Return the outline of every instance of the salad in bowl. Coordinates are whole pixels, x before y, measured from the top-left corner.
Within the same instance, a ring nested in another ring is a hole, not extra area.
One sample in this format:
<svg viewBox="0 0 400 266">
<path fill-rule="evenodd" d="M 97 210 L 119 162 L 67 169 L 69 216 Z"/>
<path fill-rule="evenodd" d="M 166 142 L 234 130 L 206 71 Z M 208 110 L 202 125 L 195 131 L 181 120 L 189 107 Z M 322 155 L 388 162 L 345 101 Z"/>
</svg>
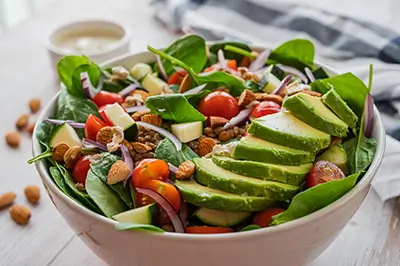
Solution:
<svg viewBox="0 0 400 266">
<path fill-rule="evenodd" d="M 255 50 L 246 44 L 237 42 L 221 42 L 208 45 L 201 36 L 186 35 L 163 50 L 147 47 L 156 58 L 151 62 L 138 62 L 128 69 L 123 66 L 101 67 L 85 56 L 67 56 L 58 61 L 57 70 L 62 84 L 53 115 L 37 125 L 35 135 L 43 151 L 28 162 L 43 161 L 52 180 L 59 190 L 72 200 L 91 211 L 114 221 L 116 230 L 133 230 L 165 233 L 206 234 L 233 233 L 271 227 L 276 227 L 311 214 L 331 204 L 349 192 L 362 179 L 375 157 L 377 142 L 372 135 L 374 120 L 374 105 L 370 94 L 372 83 L 372 65 L 368 86 L 351 73 L 336 75 L 314 63 L 314 46 L 310 41 L 299 39 L 288 41 L 275 49 Z"/>
</svg>

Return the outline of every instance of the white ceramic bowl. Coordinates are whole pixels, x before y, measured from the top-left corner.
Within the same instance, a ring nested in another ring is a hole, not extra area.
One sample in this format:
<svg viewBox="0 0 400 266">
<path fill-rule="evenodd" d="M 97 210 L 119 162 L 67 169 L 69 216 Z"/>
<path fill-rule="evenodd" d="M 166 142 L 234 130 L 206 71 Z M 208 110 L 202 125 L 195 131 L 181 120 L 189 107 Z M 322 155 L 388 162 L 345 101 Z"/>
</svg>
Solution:
<svg viewBox="0 0 400 266">
<path fill-rule="evenodd" d="M 85 20 L 72 22 L 61 26 L 54 30 L 50 35 L 46 45 L 47 48 L 51 57 L 52 62 L 55 67 L 59 59 L 66 55 L 72 55 L 70 54 L 79 55 L 83 53 L 61 48 L 58 44 L 61 40 L 71 35 L 78 34 L 78 33 L 83 34 L 89 32 L 101 32 L 111 34 L 119 39 L 99 51 L 91 52 L 85 52 L 84 54 L 99 63 L 129 53 L 129 44 L 131 37 L 131 35 L 129 27 L 123 24 L 113 21 L 97 19 L 95 20 Z"/>
<path fill-rule="evenodd" d="M 324 251 L 338 235 L 358 209 L 369 191 L 371 181 L 376 173 L 383 157 L 385 145 L 385 132 L 378 112 L 375 107 L 375 120 L 373 128 L 373 135 L 377 140 L 378 145 L 375 157 L 368 171 L 360 182 L 348 193 L 332 204 L 303 218 L 277 226 L 253 231 L 216 235 L 195 235 L 171 233 L 162 234 L 130 231 L 118 231 L 114 229 L 116 222 L 93 212 L 77 204 L 60 191 L 49 175 L 44 164 L 40 161 L 36 166 L 49 196 L 61 214 L 70 226 L 88 247 L 103 260 L 110 265 L 154 266 L 159 265 L 168 266 L 185 265 L 196 266 L 238 266 L 249 265 L 291 266 L 304 265 L 312 261 Z M 106 62 L 106 66 L 119 65 L 124 66 L 128 69 L 138 62 L 153 62 L 155 58 L 153 54 L 146 52 L 122 57 Z M 39 118 L 39 122 L 53 114 L 57 95 L 46 107 Z M 34 136 L 33 151 L 35 156 L 40 153 L 40 146 Z"/>
</svg>

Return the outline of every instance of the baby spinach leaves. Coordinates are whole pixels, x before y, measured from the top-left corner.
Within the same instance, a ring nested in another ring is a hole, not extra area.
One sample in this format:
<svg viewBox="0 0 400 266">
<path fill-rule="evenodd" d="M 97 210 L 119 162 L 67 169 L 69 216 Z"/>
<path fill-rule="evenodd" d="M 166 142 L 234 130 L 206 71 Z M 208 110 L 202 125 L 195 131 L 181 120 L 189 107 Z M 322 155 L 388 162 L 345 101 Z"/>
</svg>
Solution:
<svg viewBox="0 0 400 266">
<path fill-rule="evenodd" d="M 372 162 L 375 155 L 377 144 L 375 138 L 366 138 L 361 131 L 358 136 L 351 139 L 343 143 L 343 146 L 346 151 L 348 160 L 347 164 L 351 172 L 353 173 L 361 171 L 366 170 Z"/>
<path fill-rule="evenodd" d="M 272 51 L 270 55 L 268 60 L 268 64 L 274 64 L 279 63 L 285 65 L 291 66 L 303 71 L 305 67 L 313 68 L 314 62 L 314 46 L 312 42 L 308 40 L 302 39 L 294 39 L 284 43 Z"/>
<path fill-rule="evenodd" d="M 115 225 L 115 229 L 121 231 L 130 230 L 135 231 L 139 231 L 154 232 L 161 233 L 165 232 L 164 230 L 158 227 L 151 225 L 145 224 L 141 224 L 125 222 L 120 222 Z"/>
<path fill-rule="evenodd" d="M 253 224 L 249 224 L 251 225 L 248 225 L 242 228 L 240 231 L 248 231 L 260 229 L 262 228 L 261 226 Z"/>
<path fill-rule="evenodd" d="M 51 133 L 52 125 L 43 121 L 42 121 L 38 127 L 36 131 L 36 137 L 39 142 L 41 145 L 42 149 L 42 153 L 28 160 L 28 164 L 32 164 L 33 163 L 52 156 L 52 153 L 49 146 L 48 147 L 49 140 Z"/>
<path fill-rule="evenodd" d="M 272 220 L 271 225 L 277 225 L 281 224 L 303 217 L 320 209 L 332 203 L 344 195 L 350 190 L 354 187 L 361 172 L 358 172 L 345 178 L 339 180 L 335 180 L 315 186 L 304 191 L 296 195 L 292 200 L 287 210 L 286 211 L 274 216 Z"/>
<path fill-rule="evenodd" d="M 168 139 L 165 139 L 161 142 L 160 142 L 155 151 L 154 157 L 158 159 L 161 159 L 177 167 L 182 163 L 185 161 L 200 157 L 185 144 L 182 145 L 182 149 L 179 153 L 176 149 L 175 145 Z"/>
<path fill-rule="evenodd" d="M 163 119 L 170 120 L 180 123 L 189 122 L 200 121 L 204 121 L 205 117 L 195 108 L 191 105 L 184 95 L 180 94 L 171 94 L 167 95 L 152 96 L 146 99 L 146 107 L 150 109 L 152 113 L 160 115 Z"/>
</svg>

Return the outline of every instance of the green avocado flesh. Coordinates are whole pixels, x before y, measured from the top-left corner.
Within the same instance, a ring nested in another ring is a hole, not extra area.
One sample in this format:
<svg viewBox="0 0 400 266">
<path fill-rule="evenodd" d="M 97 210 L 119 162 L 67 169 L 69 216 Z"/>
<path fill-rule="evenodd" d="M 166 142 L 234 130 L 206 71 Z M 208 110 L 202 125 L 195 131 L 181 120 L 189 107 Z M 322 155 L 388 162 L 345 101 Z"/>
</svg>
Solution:
<svg viewBox="0 0 400 266">
<path fill-rule="evenodd" d="M 242 175 L 261 179 L 266 180 L 270 180 L 285 183 L 292 185 L 299 186 L 304 180 L 306 175 L 312 167 L 313 163 L 307 163 L 297 166 L 290 166 L 257 162 L 244 160 L 236 160 L 232 158 L 219 156 L 213 156 L 212 159 L 215 164 L 229 171 Z"/>
<path fill-rule="evenodd" d="M 357 116 L 352 110 L 341 98 L 337 92 L 333 89 L 332 89 L 322 96 L 322 100 L 324 104 L 328 106 L 335 114 L 349 126 L 352 128 L 355 128 L 357 124 L 358 118 Z"/>
<path fill-rule="evenodd" d="M 308 94 L 302 93 L 298 93 L 286 99 L 283 104 L 283 107 L 289 111 L 295 116 L 301 120 L 309 125 L 330 135 L 338 137 L 345 137 L 348 129 L 348 125 L 340 119 L 322 102 L 321 98 L 315 97 Z"/>
<path fill-rule="evenodd" d="M 288 165 L 299 165 L 303 163 L 312 162 L 314 159 L 314 154 L 308 151 L 304 151 L 295 149 L 280 145 L 270 142 L 251 136 L 244 137 L 238 142 L 233 151 L 232 156 L 237 159 L 241 159 L 268 163 Z"/>
<path fill-rule="evenodd" d="M 297 149 L 316 152 L 329 146 L 331 139 L 330 135 L 314 128 L 300 120 L 290 113 L 288 112 L 280 112 L 275 114 L 264 116 L 253 120 L 247 132 L 253 136 L 275 143 Z"/>
<path fill-rule="evenodd" d="M 217 189 L 228 192 L 245 196 L 255 196 L 266 197 L 280 201 L 289 201 L 296 193 L 299 189 L 299 186 L 295 186 L 281 183 L 243 176 L 234 173 L 217 166 L 211 159 L 201 158 L 196 158 L 192 161 L 196 164 L 196 179 L 199 183 L 211 188 Z"/>
<path fill-rule="evenodd" d="M 331 162 L 336 165 L 347 175 L 349 171 L 348 172 L 347 159 L 347 154 L 342 145 L 338 143 L 335 143 L 332 145 L 317 158 L 317 162 L 322 160 Z"/>
<path fill-rule="evenodd" d="M 175 184 L 184 200 L 189 203 L 198 206 L 216 210 L 227 211 L 252 211 L 250 212 L 260 211 L 276 204 L 276 201 L 269 198 L 263 197 L 241 196 L 206 187 L 199 184 L 193 180 L 188 181 L 176 181 Z"/>
</svg>

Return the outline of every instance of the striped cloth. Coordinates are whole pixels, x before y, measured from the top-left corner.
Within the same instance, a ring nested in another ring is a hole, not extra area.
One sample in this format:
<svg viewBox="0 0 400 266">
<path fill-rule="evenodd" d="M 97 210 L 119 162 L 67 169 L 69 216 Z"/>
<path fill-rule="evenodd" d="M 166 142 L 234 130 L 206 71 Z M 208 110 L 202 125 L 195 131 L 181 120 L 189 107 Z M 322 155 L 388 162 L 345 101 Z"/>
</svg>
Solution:
<svg viewBox="0 0 400 266">
<path fill-rule="evenodd" d="M 275 47 L 281 43 L 294 38 L 308 38 L 315 44 L 317 53 L 317 60 L 326 63 L 340 72 L 351 72 L 367 82 L 369 72 L 368 65 L 374 63 L 373 87 L 372 92 L 375 102 L 379 109 L 387 132 L 392 137 L 387 137 L 387 150 L 383 165 L 373 184 L 376 192 L 380 195 L 382 200 L 394 197 L 400 196 L 400 166 L 397 162 L 400 154 L 400 143 L 394 139 L 400 140 L 400 34 L 375 24 L 349 17 L 337 15 L 308 6 L 261 0 L 152 0 L 155 11 L 155 17 L 170 29 L 176 32 L 182 29 L 189 29 L 193 32 L 201 35 L 209 41 L 225 39 L 234 39 L 248 43 L 259 44 L 269 47 Z"/>
</svg>

